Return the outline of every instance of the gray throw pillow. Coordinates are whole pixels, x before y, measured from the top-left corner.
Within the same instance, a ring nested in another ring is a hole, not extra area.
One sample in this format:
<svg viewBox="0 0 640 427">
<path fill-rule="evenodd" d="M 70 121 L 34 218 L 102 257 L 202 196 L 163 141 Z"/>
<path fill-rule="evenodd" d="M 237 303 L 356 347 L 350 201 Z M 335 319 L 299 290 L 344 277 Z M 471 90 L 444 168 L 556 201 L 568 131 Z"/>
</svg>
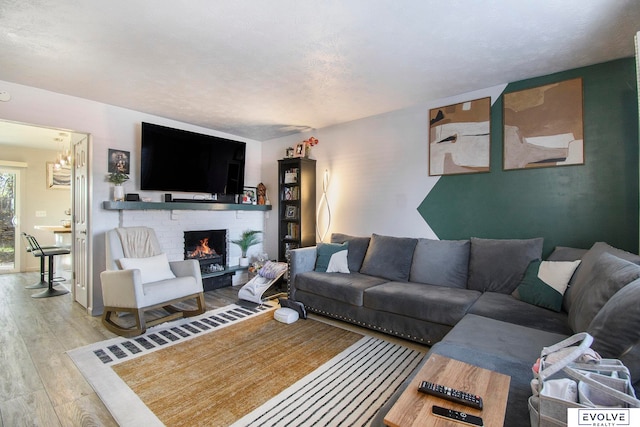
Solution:
<svg viewBox="0 0 640 427">
<path fill-rule="evenodd" d="M 640 378 L 640 278 L 625 286 L 611 297 L 593 319 L 587 330 L 594 338 L 592 348 L 605 358 L 611 358 L 620 359 L 630 371 L 632 379 L 637 383 Z"/>
<path fill-rule="evenodd" d="M 570 282 L 569 286 L 564 296 L 563 305 L 564 310 L 568 312 L 573 304 L 575 299 L 575 294 L 581 293 L 580 290 L 584 285 L 594 274 L 594 264 L 602 253 L 607 252 L 617 257 L 640 265 L 640 256 L 615 248 L 604 242 L 596 242 L 582 258 L 581 264 L 576 271 Z"/>
<path fill-rule="evenodd" d="M 628 284 L 640 277 L 640 266 L 605 252 L 601 254 L 593 265 L 593 275 L 579 288 L 574 290 L 574 300 L 569 310 L 568 323 L 574 332 L 584 332 L 600 310 L 614 294 Z"/>
<path fill-rule="evenodd" d="M 409 281 L 413 282 L 457 288 L 466 288 L 468 271 L 470 244 L 470 240 L 436 240 L 419 238 L 415 249 L 410 274 Z"/>
<path fill-rule="evenodd" d="M 472 237 L 471 242 L 468 283 L 466 288 L 483 292 L 488 291 L 511 294 L 519 284 L 525 272 L 531 261 L 541 259 L 544 238 L 522 239 L 485 239 Z"/>
<path fill-rule="evenodd" d="M 360 272 L 369 275 L 383 278 L 394 281 L 408 281 L 414 250 L 418 240 L 414 238 L 402 238 L 373 234 L 362 265 Z"/>
<path fill-rule="evenodd" d="M 347 258 L 348 262 L 348 267 L 351 272 L 359 272 L 361 268 L 370 241 L 370 237 L 357 237 L 339 233 L 333 233 L 331 237 L 331 243 L 340 243 L 349 242 L 349 246 Z"/>
<path fill-rule="evenodd" d="M 568 247 L 556 246 L 552 252 L 547 259 L 549 261 L 572 261 L 581 260 L 582 258 L 588 251 L 587 249 L 583 249 Z"/>
</svg>

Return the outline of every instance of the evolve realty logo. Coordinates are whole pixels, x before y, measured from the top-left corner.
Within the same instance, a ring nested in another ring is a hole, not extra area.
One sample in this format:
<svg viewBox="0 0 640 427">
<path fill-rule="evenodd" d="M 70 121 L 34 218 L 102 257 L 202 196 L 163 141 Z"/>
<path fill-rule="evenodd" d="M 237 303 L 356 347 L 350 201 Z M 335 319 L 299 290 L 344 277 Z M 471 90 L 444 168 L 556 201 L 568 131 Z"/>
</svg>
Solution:
<svg viewBox="0 0 640 427">
<path fill-rule="evenodd" d="M 568 427 L 610 427 L 625 426 L 640 425 L 640 412 L 636 412 L 632 413 L 631 409 L 626 409 L 582 408 L 569 408 L 567 422 Z M 635 422 L 631 423 L 634 418 Z"/>
</svg>

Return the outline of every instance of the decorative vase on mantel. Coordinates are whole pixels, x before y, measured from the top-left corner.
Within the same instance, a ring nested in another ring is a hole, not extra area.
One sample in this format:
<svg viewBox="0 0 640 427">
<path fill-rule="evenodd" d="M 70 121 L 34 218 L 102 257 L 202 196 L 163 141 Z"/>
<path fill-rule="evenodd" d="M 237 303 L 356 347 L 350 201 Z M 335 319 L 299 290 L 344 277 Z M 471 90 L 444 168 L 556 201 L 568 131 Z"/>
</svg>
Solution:
<svg viewBox="0 0 640 427">
<path fill-rule="evenodd" d="M 121 171 L 116 171 L 109 173 L 107 177 L 107 181 L 114 184 L 113 191 L 113 201 L 124 201 L 125 198 L 124 189 L 122 185 L 125 182 L 129 179 L 128 175 Z"/>
<path fill-rule="evenodd" d="M 125 197 L 124 188 L 121 184 L 115 184 L 113 188 L 113 200 L 116 201 L 124 201 Z"/>
</svg>

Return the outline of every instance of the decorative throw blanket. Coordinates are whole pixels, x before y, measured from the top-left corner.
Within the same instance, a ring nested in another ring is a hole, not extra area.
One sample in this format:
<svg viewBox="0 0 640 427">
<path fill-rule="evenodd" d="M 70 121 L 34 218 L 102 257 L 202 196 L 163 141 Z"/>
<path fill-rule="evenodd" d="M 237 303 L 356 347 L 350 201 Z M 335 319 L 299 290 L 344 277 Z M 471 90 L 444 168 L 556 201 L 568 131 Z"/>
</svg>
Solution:
<svg viewBox="0 0 640 427">
<path fill-rule="evenodd" d="M 153 229 L 146 227 L 128 227 L 124 228 L 118 228 L 116 229 L 122 244 L 124 256 L 127 258 L 144 258 L 159 255 L 161 251 L 153 230 Z"/>
<path fill-rule="evenodd" d="M 272 279 L 278 278 L 281 274 L 285 272 L 287 268 L 287 264 L 283 262 L 277 262 L 267 261 L 265 264 L 258 272 L 259 275 L 265 278 Z"/>
</svg>

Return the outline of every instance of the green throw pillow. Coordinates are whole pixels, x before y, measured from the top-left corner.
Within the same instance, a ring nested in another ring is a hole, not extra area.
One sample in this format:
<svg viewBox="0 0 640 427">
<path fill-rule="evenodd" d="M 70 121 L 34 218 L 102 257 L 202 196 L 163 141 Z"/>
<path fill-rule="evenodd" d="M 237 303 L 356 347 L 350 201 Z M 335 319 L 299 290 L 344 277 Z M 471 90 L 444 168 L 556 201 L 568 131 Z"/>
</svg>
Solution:
<svg viewBox="0 0 640 427">
<path fill-rule="evenodd" d="M 534 260 L 529 265 L 520 283 L 512 294 L 516 298 L 525 302 L 545 308 L 560 312 L 562 308 L 563 297 L 569 282 L 580 261 L 544 261 Z"/>
<path fill-rule="evenodd" d="M 317 246 L 317 255 L 315 267 L 315 272 L 326 272 L 330 262 L 332 256 L 336 253 L 341 251 L 348 250 L 348 242 L 345 242 L 341 244 L 331 243 L 319 243 Z"/>
</svg>

